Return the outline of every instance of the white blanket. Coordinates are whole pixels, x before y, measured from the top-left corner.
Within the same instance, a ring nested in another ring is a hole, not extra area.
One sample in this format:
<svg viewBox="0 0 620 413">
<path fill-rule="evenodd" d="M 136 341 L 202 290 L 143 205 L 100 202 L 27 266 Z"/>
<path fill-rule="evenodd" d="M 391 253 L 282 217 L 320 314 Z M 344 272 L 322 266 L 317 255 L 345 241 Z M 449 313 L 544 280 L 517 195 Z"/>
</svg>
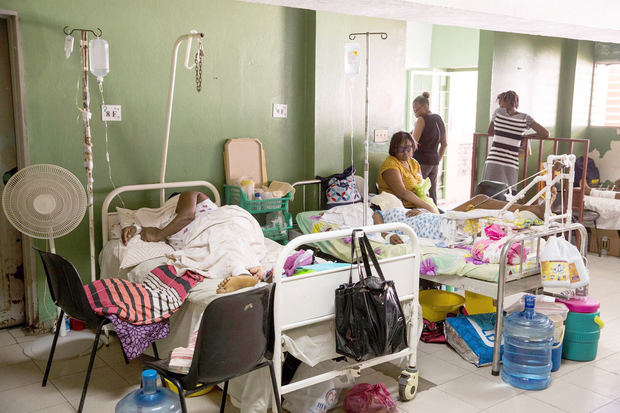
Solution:
<svg viewBox="0 0 620 413">
<path fill-rule="evenodd" d="M 597 221 L 597 227 L 600 229 L 605 229 L 609 230 L 620 229 L 620 200 L 607 198 L 588 196 L 584 196 L 584 208 L 596 211 L 601 215 Z"/>
<path fill-rule="evenodd" d="M 224 278 L 231 275 L 234 268 L 247 268 L 259 265 L 267 252 L 264 242 L 264 237 L 259 224 L 248 212 L 237 206 L 223 206 L 204 215 L 199 216 L 185 229 L 189 231 L 186 248 L 179 250 L 167 255 L 170 264 L 174 265 L 179 276 L 187 270 L 195 271 L 209 278 Z"/>
</svg>

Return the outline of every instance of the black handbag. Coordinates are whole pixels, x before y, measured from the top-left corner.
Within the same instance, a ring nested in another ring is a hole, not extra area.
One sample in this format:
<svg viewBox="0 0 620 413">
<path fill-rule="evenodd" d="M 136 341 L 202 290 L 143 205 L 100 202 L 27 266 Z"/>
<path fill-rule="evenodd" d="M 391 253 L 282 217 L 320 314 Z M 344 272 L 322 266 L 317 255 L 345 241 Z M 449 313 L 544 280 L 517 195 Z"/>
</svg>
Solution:
<svg viewBox="0 0 620 413">
<path fill-rule="evenodd" d="M 357 361 L 367 360 L 379 356 L 398 352 L 408 347 L 407 338 L 406 320 L 392 280 L 385 280 L 371 245 L 366 235 L 362 230 L 357 229 L 352 232 L 352 263 L 350 269 L 349 283 L 338 286 L 335 292 L 336 342 L 336 353 L 355 359 Z M 359 238 L 360 251 L 362 256 L 364 269 L 360 265 L 359 258 L 355 246 L 358 232 L 363 233 Z M 358 270 L 359 282 L 353 283 L 352 277 L 354 254 Z M 372 276 L 369 257 L 373 264 L 378 276 Z"/>
</svg>

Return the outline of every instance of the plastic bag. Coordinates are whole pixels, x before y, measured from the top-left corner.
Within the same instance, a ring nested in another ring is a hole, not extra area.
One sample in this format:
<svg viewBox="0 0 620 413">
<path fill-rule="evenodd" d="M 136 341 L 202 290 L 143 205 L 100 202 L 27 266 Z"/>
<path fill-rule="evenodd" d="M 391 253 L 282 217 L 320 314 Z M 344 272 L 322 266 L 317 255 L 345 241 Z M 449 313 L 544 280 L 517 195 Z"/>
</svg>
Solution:
<svg viewBox="0 0 620 413">
<path fill-rule="evenodd" d="M 333 379 L 294 391 L 284 396 L 283 408 L 293 413 L 324 413 L 337 406 L 339 401 L 339 397 L 342 390 L 354 384 L 354 379 L 347 375 L 337 377 Z M 293 382 L 341 368 L 341 364 L 346 364 L 346 362 L 338 362 L 330 360 L 319 363 L 314 368 L 302 363 L 298 368 L 293 377 Z"/>
<path fill-rule="evenodd" d="M 542 285 L 546 287 L 577 288 L 589 284 L 589 274 L 582 257 L 580 253 L 576 247 L 559 235 L 558 237 L 550 237 L 540 253 Z"/>
<path fill-rule="evenodd" d="M 350 390 L 347 393 L 344 400 L 344 410 L 348 413 L 385 413 L 397 411 L 396 404 L 387 390 L 384 384 L 380 383 L 373 385 L 366 383 L 361 383 L 356 385 Z"/>
</svg>

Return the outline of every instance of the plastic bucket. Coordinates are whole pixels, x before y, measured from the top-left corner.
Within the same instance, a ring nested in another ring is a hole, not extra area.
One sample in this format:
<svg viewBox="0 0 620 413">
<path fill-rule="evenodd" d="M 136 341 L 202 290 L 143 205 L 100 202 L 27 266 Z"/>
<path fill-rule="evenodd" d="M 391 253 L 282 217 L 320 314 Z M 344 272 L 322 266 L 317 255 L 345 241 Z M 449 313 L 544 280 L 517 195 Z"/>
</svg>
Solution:
<svg viewBox="0 0 620 413">
<path fill-rule="evenodd" d="M 554 333 L 554 341 L 558 335 L 557 341 L 553 344 L 552 351 L 552 367 L 551 371 L 553 372 L 558 371 L 561 365 L 562 353 L 563 341 L 565 330 L 563 325 L 558 327 L 556 324 L 556 330 Z M 558 334 L 557 329 L 562 329 Z"/>
<path fill-rule="evenodd" d="M 440 290 L 422 290 L 419 294 L 419 300 L 422 307 L 423 318 L 431 322 L 443 321 L 448 313 L 456 313 L 465 301 L 464 297 L 456 293 Z"/>
<path fill-rule="evenodd" d="M 596 358 L 598 343 L 600 336 L 600 329 L 603 325 L 598 312 L 594 313 L 583 313 L 569 312 L 566 321 L 564 338 L 563 342 L 562 357 L 566 359 L 578 361 L 590 361 Z"/>
<path fill-rule="evenodd" d="M 467 291 L 465 291 L 465 306 L 467 313 L 471 315 L 476 314 L 480 314 L 491 313 L 496 312 L 496 308 L 493 304 L 493 299 L 489 297 L 479 294 Z"/>
</svg>

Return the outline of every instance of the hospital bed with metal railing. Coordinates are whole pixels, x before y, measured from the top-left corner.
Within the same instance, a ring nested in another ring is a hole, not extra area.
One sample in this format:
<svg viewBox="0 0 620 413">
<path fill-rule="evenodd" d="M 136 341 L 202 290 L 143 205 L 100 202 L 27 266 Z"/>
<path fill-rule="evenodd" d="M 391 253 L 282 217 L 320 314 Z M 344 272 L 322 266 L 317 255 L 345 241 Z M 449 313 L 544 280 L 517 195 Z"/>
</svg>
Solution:
<svg viewBox="0 0 620 413">
<path fill-rule="evenodd" d="M 274 314 L 275 335 L 274 360 L 282 360 L 285 351 L 302 360 L 311 352 L 313 363 L 336 357 L 334 332 L 335 290 L 343 283 L 348 282 L 349 268 L 342 267 L 284 278 L 275 276 L 274 281 L 277 285 L 275 291 Z M 296 382 L 282 385 L 280 363 L 276 363 L 277 379 L 281 394 L 285 397 L 289 392 L 342 375 L 356 375 L 363 369 L 395 359 L 407 358 L 407 366 L 399 378 L 399 394 L 404 401 L 414 397 L 417 390 L 416 350 L 421 330 L 421 316 L 418 303 L 418 275 L 420 252 L 416 234 L 404 224 L 385 224 L 363 228 L 368 233 L 396 230 L 401 230 L 409 235 L 411 253 L 379 261 L 386 279 L 392 279 L 407 316 L 409 347 L 401 352 L 357 363 L 348 363 L 345 367 Z M 203 312 L 205 307 L 214 297 L 215 293 L 201 288 L 201 284 L 216 280 L 206 280 L 196 285 L 197 292 L 192 291 L 177 313 L 170 320 L 170 336 L 158 343 L 160 353 L 165 354 L 174 347 L 186 346 L 197 318 Z M 215 203 L 219 204 L 220 198 L 216 188 L 207 181 L 188 181 L 160 184 L 133 185 L 117 188 L 106 197 L 102 209 L 102 228 L 104 244 L 115 241 L 111 237 L 114 227 L 118 225 L 117 212 L 110 210 L 111 201 L 119 194 L 130 191 L 144 191 L 165 188 L 207 188 Z M 285 246 L 269 247 L 270 255 L 263 265 L 273 265 L 274 274 L 282 274 L 285 260 L 294 250 L 302 245 L 350 236 L 352 230 L 343 230 L 301 236 L 294 239 Z M 307 335 L 312 335 L 313 343 L 322 342 L 323 346 L 307 346 Z M 231 381 L 230 394 L 235 398 L 235 384 Z"/>
</svg>

